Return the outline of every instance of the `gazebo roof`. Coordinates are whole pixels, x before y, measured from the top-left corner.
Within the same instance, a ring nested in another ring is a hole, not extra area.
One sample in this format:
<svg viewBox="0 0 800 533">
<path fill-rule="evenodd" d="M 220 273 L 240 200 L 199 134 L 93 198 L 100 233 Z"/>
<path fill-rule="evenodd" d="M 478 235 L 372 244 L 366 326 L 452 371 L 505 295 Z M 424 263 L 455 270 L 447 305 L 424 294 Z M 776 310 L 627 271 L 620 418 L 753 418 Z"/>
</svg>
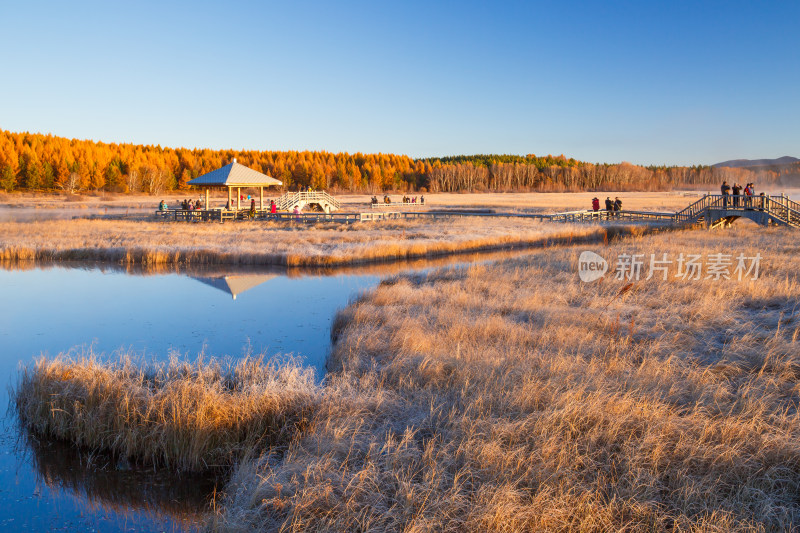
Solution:
<svg viewBox="0 0 800 533">
<path fill-rule="evenodd" d="M 235 300 L 237 295 L 276 277 L 275 274 L 260 275 L 254 274 L 246 274 L 244 275 L 230 275 L 219 277 L 205 277 L 193 276 L 194 279 L 230 294 Z"/>
<path fill-rule="evenodd" d="M 278 180 L 238 163 L 234 158 L 233 162 L 218 169 L 188 181 L 188 185 L 203 186 L 261 186 L 282 185 L 282 181 Z"/>
</svg>

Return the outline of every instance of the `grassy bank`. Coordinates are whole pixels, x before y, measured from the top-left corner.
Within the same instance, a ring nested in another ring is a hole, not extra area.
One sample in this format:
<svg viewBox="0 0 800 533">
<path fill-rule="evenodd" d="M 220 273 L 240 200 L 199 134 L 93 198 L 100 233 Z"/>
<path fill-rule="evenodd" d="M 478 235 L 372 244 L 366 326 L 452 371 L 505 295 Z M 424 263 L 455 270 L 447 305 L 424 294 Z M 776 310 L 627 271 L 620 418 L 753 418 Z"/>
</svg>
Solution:
<svg viewBox="0 0 800 533">
<path fill-rule="evenodd" d="M 278 463 L 263 461 L 242 466 L 229 488 L 225 511 L 216 524 L 220 530 L 561 531 L 772 531 L 793 529 L 800 519 L 800 427 L 798 411 L 800 363 L 797 258 L 799 244 L 792 232 L 682 232 L 627 240 L 599 250 L 606 256 L 627 252 L 660 254 L 738 252 L 763 254 L 762 277 L 756 281 L 686 281 L 672 277 L 634 283 L 610 279 L 590 285 L 576 281 L 577 249 L 538 252 L 525 259 L 392 279 L 341 313 L 336 323 L 336 343 L 330 366 L 337 371 L 336 383 L 372 381 L 359 395 L 384 395 L 385 401 L 372 411 L 349 405 L 326 405 Z"/>
<path fill-rule="evenodd" d="M 392 277 L 336 316 L 329 377 L 321 390 L 287 370 L 253 365 L 238 373 L 254 386 L 232 387 L 222 373 L 197 364 L 184 371 L 160 371 L 192 386 L 172 386 L 130 365 L 100 365 L 92 361 L 43 360 L 22 375 L 16 403 L 23 419 L 35 431 L 188 469 L 244 455 L 208 528 L 227 531 L 787 531 L 800 524 L 800 285 L 796 265 L 800 244 L 792 231 L 741 226 L 726 232 L 670 232 L 593 245 L 536 250 L 525 256 L 487 264 Z M 762 254 L 760 279 L 681 279 L 673 262 L 667 280 L 615 280 L 613 274 L 590 285 L 577 280 L 577 258 L 584 249 L 596 250 L 612 264 L 621 253 L 668 255 L 674 262 L 682 254 Z M 141 413 L 200 413 L 213 408 L 259 419 L 253 428 L 215 433 L 202 424 Z M 260 453 L 250 453 L 253 441 L 235 436 L 268 434 Z M 165 456 L 162 449 L 200 451 Z"/>
<path fill-rule="evenodd" d="M 261 447 L 280 449 L 303 423 L 318 400 L 319 392 L 311 370 L 304 369 L 291 362 L 277 367 L 257 359 L 248 359 L 229 364 L 217 361 L 188 363 L 174 360 L 167 364 L 140 365 L 125 357 L 114 363 L 102 363 L 91 356 L 40 358 L 33 367 L 22 370 L 15 392 L 15 403 L 22 424 L 37 435 L 70 442 L 78 446 L 107 451 L 123 459 L 150 465 L 161 465 L 180 471 L 198 471 L 228 467 L 248 453 Z"/>
<path fill-rule="evenodd" d="M 598 227 L 546 223 L 536 220 L 483 219 L 479 220 L 455 218 L 444 220 L 373 222 L 348 225 L 326 224 L 308 226 L 282 222 L 246 222 L 234 224 L 201 224 L 92 220 L 48 221 L 32 223 L 0 223 L 0 260 L 9 263 L 24 261 L 99 261 L 137 265 L 180 264 L 198 265 L 215 264 L 246 265 L 331 266 L 423 257 L 499 249 L 517 246 L 532 246 L 604 238 L 608 232 L 637 231 L 623 227 L 609 230 Z"/>
</svg>

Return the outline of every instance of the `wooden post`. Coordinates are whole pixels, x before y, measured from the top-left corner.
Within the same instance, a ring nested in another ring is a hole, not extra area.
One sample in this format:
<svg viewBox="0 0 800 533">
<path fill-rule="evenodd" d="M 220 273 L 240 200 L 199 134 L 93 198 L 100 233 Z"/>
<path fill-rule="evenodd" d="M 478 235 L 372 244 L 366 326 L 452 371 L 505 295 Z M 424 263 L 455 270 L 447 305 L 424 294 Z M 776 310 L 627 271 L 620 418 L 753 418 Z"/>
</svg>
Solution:
<svg viewBox="0 0 800 533">
<path fill-rule="evenodd" d="M 239 187 L 237 187 L 237 211 L 240 210 L 241 206 L 240 207 L 241 193 L 241 188 Z"/>
<path fill-rule="evenodd" d="M 205 191 L 205 209 L 207 212 L 210 208 L 209 201 L 209 188 L 206 188 Z"/>
<path fill-rule="evenodd" d="M 260 210 L 262 210 L 263 212 L 264 207 L 264 203 L 263 186 L 260 186 Z"/>
<path fill-rule="evenodd" d="M 231 197 L 231 187 L 229 186 L 227 187 L 228 191 L 228 201 L 227 205 L 228 209 L 232 208 Z"/>
</svg>

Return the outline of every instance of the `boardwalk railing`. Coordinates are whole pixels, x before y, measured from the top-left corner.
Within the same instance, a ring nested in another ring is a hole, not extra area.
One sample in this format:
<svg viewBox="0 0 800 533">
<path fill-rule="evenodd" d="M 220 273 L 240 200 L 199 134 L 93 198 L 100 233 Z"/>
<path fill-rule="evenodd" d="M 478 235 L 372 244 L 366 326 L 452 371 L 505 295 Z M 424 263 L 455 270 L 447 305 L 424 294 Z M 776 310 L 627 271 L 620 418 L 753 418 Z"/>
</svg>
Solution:
<svg viewBox="0 0 800 533">
<path fill-rule="evenodd" d="M 674 220 L 674 214 L 663 212 L 635 211 L 580 210 L 578 211 L 565 212 L 548 215 L 539 215 L 539 217 L 547 220 L 559 222 L 580 222 L 603 221 L 618 221 L 623 220 L 630 221 L 635 220 L 648 221 L 671 222 Z"/>
<path fill-rule="evenodd" d="M 416 209 L 428 207 L 424 203 L 410 202 L 402 203 L 404 202 L 393 202 L 389 203 L 381 202 L 376 203 L 369 203 L 371 209 Z"/>
</svg>

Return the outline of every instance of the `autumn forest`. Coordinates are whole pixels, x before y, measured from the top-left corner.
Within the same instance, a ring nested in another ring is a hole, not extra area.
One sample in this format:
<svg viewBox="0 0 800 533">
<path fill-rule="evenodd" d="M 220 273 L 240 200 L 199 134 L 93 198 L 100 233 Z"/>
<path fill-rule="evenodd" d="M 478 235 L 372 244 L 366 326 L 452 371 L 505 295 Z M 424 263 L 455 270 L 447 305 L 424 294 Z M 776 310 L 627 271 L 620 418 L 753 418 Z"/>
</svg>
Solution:
<svg viewBox="0 0 800 533">
<path fill-rule="evenodd" d="M 236 157 L 238 162 L 281 180 L 288 189 L 308 186 L 339 192 L 423 191 L 427 192 L 486 191 L 567 191 L 611 189 L 618 190 L 658 190 L 691 185 L 717 184 L 723 179 L 764 184 L 778 182 L 785 170 L 716 168 L 707 166 L 677 167 L 655 166 L 645 167 L 623 162 L 618 164 L 594 164 L 560 156 L 480 155 L 417 159 L 404 155 L 389 154 L 335 153 L 320 151 L 250 151 L 172 148 L 148 145 L 120 144 L 70 139 L 45 134 L 17 133 L 0 130 L 0 189 L 7 191 L 98 191 L 155 194 L 177 189 L 185 189 L 189 180 L 226 164 Z"/>
</svg>

